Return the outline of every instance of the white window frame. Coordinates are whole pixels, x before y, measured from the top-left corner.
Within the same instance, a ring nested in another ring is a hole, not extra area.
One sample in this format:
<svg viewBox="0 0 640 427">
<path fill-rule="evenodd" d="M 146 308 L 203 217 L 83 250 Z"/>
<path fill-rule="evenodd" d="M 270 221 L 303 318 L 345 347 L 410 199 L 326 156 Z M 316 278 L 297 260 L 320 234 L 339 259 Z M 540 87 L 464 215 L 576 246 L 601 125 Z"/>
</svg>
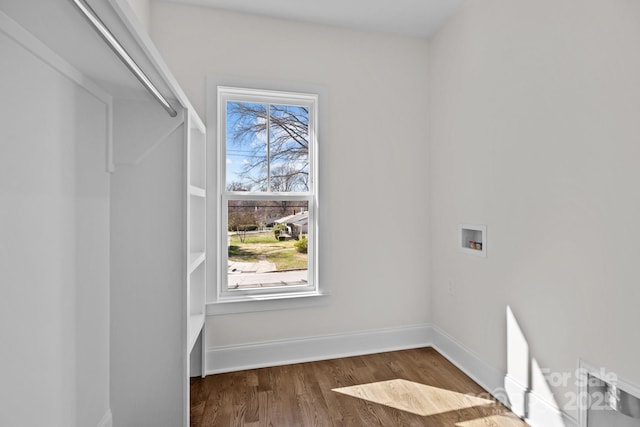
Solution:
<svg viewBox="0 0 640 427">
<path fill-rule="evenodd" d="M 319 96 L 315 94 L 275 90 L 252 89 L 241 87 L 219 85 L 216 90 L 217 106 L 217 134 L 218 184 L 217 188 L 218 222 L 217 232 L 218 240 L 218 276 L 215 303 L 242 303 L 307 297 L 321 295 L 318 279 L 318 270 L 317 266 L 318 254 L 318 154 L 317 146 L 318 124 L 318 104 Z M 303 106 L 309 108 L 309 192 L 273 192 L 269 191 L 253 192 L 234 192 L 226 191 L 226 104 L 233 101 L 269 104 Z M 304 201 L 308 202 L 309 217 L 308 248 L 308 285 L 228 290 L 228 273 L 227 269 L 228 255 L 227 229 L 228 219 L 228 203 L 233 200 L 258 200 L 262 201 L 281 200 Z M 253 311 L 251 310 L 230 310 L 215 310 L 221 312 Z M 280 306 L 271 306 L 272 309 Z"/>
</svg>

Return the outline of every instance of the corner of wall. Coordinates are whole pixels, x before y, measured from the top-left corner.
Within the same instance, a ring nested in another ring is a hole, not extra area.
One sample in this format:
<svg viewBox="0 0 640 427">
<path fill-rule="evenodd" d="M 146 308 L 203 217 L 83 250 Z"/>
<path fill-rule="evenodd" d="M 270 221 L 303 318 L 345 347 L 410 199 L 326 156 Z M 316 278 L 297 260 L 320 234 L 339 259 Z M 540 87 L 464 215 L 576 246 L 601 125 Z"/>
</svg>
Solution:
<svg viewBox="0 0 640 427">
<path fill-rule="evenodd" d="M 97 427 L 113 427 L 113 422 L 111 410 L 109 409 L 105 414 L 98 424 Z"/>
</svg>

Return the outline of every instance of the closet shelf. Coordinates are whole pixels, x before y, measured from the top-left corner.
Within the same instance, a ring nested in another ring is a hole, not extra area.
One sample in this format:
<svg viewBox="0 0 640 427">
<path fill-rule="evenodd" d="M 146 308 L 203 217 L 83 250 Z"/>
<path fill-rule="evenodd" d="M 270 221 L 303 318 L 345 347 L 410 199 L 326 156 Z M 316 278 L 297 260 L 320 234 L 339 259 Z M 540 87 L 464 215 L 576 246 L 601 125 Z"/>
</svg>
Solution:
<svg viewBox="0 0 640 427">
<path fill-rule="evenodd" d="M 195 314 L 189 316 L 188 323 L 189 336 L 188 337 L 188 351 L 190 354 L 204 325 L 204 314 Z"/>
<path fill-rule="evenodd" d="M 189 187 L 189 191 L 190 195 L 205 198 L 206 196 L 206 190 L 203 188 L 197 186 L 191 185 Z"/>
<path fill-rule="evenodd" d="M 205 260 L 206 258 L 206 253 L 204 252 L 192 252 L 189 256 L 189 274 L 193 273 Z"/>
</svg>

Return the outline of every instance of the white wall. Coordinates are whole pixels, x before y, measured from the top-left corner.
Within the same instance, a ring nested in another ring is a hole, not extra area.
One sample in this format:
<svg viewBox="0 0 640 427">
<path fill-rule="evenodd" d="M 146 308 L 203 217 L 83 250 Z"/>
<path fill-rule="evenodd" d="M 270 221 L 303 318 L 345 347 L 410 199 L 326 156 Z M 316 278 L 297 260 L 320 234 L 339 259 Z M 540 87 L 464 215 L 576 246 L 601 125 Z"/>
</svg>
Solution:
<svg viewBox="0 0 640 427">
<path fill-rule="evenodd" d="M 75 324 L 76 342 L 76 356 L 75 360 L 76 378 L 77 426 L 107 426 L 111 416 L 109 392 L 110 378 L 109 342 L 110 326 L 109 282 L 110 278 L 110 214 L 110 177 L 106 170 L 106 105 L 93 99 L 85 90 L 77 89 L 76 96 L 75 123 L 76 127 L 75 140 L 75 243 L 76 267 L 75 286 L 76 320 Z"/>
<path fill-rule="evenodd" d="M 112 278 L 110 292 L 112 318 L 111 325 L 111 396 L 114 427 L 173 427 L 183 425 L 183 383 L 186 322 L 183 310 L 185 294 L 183 270 L 184 224 L 184 128 L 181 114 L 175 119 L 170 119 L 162 108 L 152 100 L 115 100 L 114 105 L 114 147 L 115 171 L 112 177 L 111 200 L 111 265 Z"/>
<path fill-rule="evenodd" d="M 313 308 L 218 316 L 209 319 L 207 332 L 209 346 L 222 346 L 425 323 L 429 321 L 428 252 L 426 222 L 428 205 L 426 192 L 427 164 L 426 92 L 427 44 L 422 40 L 393 37 L 276 20 L 154 1 L 151 10 L 151 34 L 161 53 L 202 118 L 206 116 L 205 82 L 208 75 L 232 76 L 312 84 L 326 87 L 329 94 L 328 134 L 320 140 L 321 176 L 321 201 L 327 208 L 322 221 L 320 260 L 320 280 L 329 282 L 332 292 L 330 305 Z M 209 271 L 208 278 L 215 280 L 215 271 Z M 209 172 L 215 174 L 214 165 Z"/>
<path fill-rule="evenodd" d="M 0 113 L 0 340 L 0 426 L 97 426 L 109 410 L 108 324 L 109 320 L 108 295 L 109 271 L 108 244 L 109 177 L 105 170 L 105 105 L 37 58 L 4 34 L 0 32 L 0 91 L 2 98 Z"/>
<path fill-rule="evenodd" d="M 128 0 L 132 8 L 136 14 L 142 26 L 145 30 L 149 31 L 150 27 L 150 0 Z"/>
<path fill-rule="evenodd" d="M 638 274 L 640 198 L 638 194 L 640 143 L 640 2 L 628 0 L 515 2 L 508 0 L 468 1 L 463 9 L 430 43 L 429 69 L 430 111 L 430 163 L 432 286 L 433 322 L 479 355 L 482 359 L 533 388 L 534 393 L 548 396 L 543 382 L 536 381 L 536 365 L 554 372 L 575 372 L 580 357 L 612 371 L 632 383 L 640 384 L 638 326 L 640 322 Z M 457 252 L 457 223 L 485 223 L 488 228 L 488 257 L 484 259 Z M 565 387 L 552 388 L 558 404 L 573 413 L 566 405 L 575 389 L 573 375 Z M 507 306 L 513 311 L 510 334 L 519 328 L 528 347 L 517 346 L 518 338 L 507 342 Z M 453 294 L 448 292 L 449 281 L 453 283 Z M 522 374 L 515 368 L 524 362 Z"/>
</svg>

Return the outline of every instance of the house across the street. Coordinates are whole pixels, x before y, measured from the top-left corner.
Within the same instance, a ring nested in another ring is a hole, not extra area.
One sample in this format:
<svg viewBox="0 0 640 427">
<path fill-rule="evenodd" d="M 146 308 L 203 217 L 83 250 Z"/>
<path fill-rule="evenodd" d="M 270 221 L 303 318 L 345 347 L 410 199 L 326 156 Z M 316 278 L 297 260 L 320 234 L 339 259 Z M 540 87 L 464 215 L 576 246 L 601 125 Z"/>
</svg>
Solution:
<svg viewBox="0 0 640 427">
<path fill-rule="evenodd" d="M 287 216 L 280 218 L 274 221 L 274 223 L 279 224 L 284 224 L 287 228 L 286 232 L 279 235 L 279 240 L 285 240 L 290 238 L 299 239 L 300 234 L 308 234 L 308 221 L 309 215 L 308 210 L 300 213 Z"/>
</svg>

